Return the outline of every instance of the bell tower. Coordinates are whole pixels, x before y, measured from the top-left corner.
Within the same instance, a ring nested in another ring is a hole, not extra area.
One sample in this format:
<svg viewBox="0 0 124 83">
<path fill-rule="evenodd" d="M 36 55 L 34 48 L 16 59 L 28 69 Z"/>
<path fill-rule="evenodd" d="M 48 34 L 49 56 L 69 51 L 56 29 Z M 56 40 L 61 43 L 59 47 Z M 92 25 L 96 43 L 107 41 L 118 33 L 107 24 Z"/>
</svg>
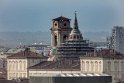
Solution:
<svg viewBox="0 0 124 83">
<path fill-rule="evenodd" d="M 52 47 L 56 47 L 60 46 L 60 44 L 65 42 L 66 38 L 67 40 L 72 29 L 70 26 L 70 19 L 66 18 L 67 17 L 60 16 L 60 17 L 53 19 L 52 20 L 52 26 L 51 30 L 52 38 Z"/>
</svg>

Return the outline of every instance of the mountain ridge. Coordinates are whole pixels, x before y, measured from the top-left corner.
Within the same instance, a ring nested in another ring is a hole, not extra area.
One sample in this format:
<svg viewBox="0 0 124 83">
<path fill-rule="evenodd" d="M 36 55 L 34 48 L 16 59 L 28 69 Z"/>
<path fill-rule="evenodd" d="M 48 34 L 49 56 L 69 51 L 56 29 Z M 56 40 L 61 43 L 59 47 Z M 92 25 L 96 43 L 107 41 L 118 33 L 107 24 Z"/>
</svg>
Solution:
<svg viewBox="0 0 124 83">
<path fill-rule="evenodd" d="M 51 32 L 47 32 L 37 31 L 35 32 L 0 32 L 0 45 L 2 46 L 11 47 L 15 47 L 21 45 L 19 44 L 24 45 L 26 45 L 34 43 L 38 42 L 36 43 L 42 43 L 40 42 L 50 44 L 51 42 Z M 97 42 L 102 41 L 107 41 L 105 40 L 106 38 L 109 34 L 109 32 L 84 32 L 83 35 L 84 39 L 87 39 L 91 41 L 97 41 L 95 42 L 99 41 Z"/>
</svg>

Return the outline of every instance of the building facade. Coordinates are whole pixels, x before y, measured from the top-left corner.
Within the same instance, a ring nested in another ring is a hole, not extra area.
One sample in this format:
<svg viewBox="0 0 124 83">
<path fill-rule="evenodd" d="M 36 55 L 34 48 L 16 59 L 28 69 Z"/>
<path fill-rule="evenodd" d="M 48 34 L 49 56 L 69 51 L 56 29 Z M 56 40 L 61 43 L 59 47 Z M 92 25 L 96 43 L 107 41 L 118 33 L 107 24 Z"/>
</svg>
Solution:
<svg viewBox="0 0 124 83">
<path fill-rule="evenodd" d="M 11 55 L 7 57 L 7 79 L 9 80 L 21 78 L 27 78 L 28 76 L 28 72 L 27 68 L 36 64 L 40 63 L 42 61 L 47 59 L 48 58 L 44 58 L 44 59 L 36 53 L 32 52 L 27 49 L 24 51 L 22 51 L 15 54 Z"/>
<path fill-rule="evenodd" d="M 112 78 L 113 82 L 111 83 L 115 83 L 119 81 L 124 81 L 123 78 L 124 80 L 124 57 L 122 58 L 123 57 L 119 58 L 107 57 L 81 57 L 80 63 L 81 65 L 81 72 L 84 73 L 92 73 L 96 74 L 94 73 L 99 74 L 105 73 L 112 76 Z"/>
<path fill-rule="evenodd" d="M 108 47 L 113 49 L 118 52 L 124 54 L 124 27 L 116 26 L 112 29 L 112 35 L 109 39 L 108 37 Z"/>
</svg>

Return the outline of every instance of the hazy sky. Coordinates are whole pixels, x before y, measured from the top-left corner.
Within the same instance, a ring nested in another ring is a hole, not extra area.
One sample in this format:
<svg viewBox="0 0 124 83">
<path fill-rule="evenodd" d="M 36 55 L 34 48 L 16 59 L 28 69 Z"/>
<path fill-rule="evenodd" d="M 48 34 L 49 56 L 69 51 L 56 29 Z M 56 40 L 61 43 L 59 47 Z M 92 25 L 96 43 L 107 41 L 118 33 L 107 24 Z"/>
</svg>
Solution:
<svg viewBox="0 0 124 83">
<path fill-rule="evenodd" d="M 55 18 L 62 15 L 71 19 L 71 25 L 73 25 L 74 15 L 74 13 L 75 9 L 78 13 L 77 14 L 79 25 L 81 32 L 91 32 L 106 31 L 110 32 L 112 27 L 116 25 L 123 26 L 124 26 L 124 0 L 0 0 L 0 32 L 13 31 L 50 31 L 51 23 L 52 25 L 51 19 Z"/>
</svg>

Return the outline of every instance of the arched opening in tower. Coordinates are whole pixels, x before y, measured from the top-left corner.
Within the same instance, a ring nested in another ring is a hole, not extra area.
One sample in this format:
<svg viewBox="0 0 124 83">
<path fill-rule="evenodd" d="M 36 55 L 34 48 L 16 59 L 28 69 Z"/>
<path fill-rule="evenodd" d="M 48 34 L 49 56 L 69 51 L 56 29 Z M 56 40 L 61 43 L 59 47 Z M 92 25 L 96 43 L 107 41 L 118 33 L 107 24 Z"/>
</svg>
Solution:
<svg viewBox="0 0 124 83">
<path fill-rule="evenodd" d="M 57 36 L 55 34 L 54 38 L 55 42 L 54 40 L 54 45 L 57 46 Z"/>
<path fill-rule="evenodd" d="M 63 37 L 63 41 L 64 43 L 66 39 L 67 41 L 67 36 L 65 34 Z"/>
</svg>

